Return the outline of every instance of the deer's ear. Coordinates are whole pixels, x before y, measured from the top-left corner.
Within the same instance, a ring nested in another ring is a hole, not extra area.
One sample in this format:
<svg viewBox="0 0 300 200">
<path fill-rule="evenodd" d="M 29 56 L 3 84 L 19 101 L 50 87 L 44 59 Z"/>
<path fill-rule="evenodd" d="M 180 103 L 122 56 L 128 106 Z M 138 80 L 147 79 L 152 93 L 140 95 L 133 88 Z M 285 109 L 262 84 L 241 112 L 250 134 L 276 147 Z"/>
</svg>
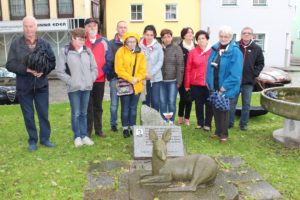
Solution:
<svg viewBox="0 0 300 200">
<path fill-rule="evenodd" d="M 152 142 L 159 140 L 158 139 L 156 132 L 152 129 L 149 129 L 149 137 Z"/>
<path fill-rule="evenodd" d="M 162 140 L 166 143 L 171 139 L 171 134 L 172 136 L 171 129 L 167 129 L 163 134 L 162 136 Z"/>
</svg>

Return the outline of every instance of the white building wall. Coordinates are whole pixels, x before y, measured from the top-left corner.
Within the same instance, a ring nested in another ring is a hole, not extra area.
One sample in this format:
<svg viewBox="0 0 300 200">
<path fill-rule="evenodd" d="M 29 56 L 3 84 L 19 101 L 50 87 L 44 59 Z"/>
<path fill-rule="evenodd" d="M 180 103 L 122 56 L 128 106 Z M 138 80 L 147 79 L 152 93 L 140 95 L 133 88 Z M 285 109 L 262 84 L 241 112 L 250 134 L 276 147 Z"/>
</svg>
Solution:
<svg viewBox="0 0 300 200">
<path fill-rule="evenodd" d="M 254 33 L 261 33 L 265 34 L 265 49 L 264 47 L 265 63 L 266 66 L 279 66 L 277 67 L 289 66 L 289 60 L 291 44 L 291 38 L 292 18 L 294 13 L 294 9 L 293 1 L 289 0 L 267 0 L 267 6 L 253 6 L 253 0 L 238 0 L 238 6 L 222 6 L 222 0 L 201 0 L 201 29 L 207 30 L 210 26 L 211 36 L 210 42 L 213 44 L 218 41 L 218 31 L 221 26 L 226 25 L 230 25 L 236 35 L 236 39 L 239 40 L 241 29 L 246 26 L 250 26 L 254 29 Z"/>
</svg>

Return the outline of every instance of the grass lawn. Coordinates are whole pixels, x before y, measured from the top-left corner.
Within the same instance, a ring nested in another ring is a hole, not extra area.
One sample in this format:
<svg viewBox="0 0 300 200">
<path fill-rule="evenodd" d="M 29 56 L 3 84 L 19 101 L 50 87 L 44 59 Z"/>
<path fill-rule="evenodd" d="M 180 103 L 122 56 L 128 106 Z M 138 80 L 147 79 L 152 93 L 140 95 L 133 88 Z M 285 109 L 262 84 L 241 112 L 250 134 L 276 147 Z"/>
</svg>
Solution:
<svg viewBox="0 0 300 200">
<path fill-rule="evenodd" d="M 73 144 L 73 137 L 70 126 L 70 112 L 69 103 L 50 105 L 50 118 L 52 129 L 51 141 L 58 145 L 55 149 L 50 149 L 39 146 L 37 152 L 29 153 L 27 149 L 27 135 L 19 105 L 5 106 L 0 106 L 0 199 L 82 199 L 84 188 L 87 182 L 86 175 L 90 163 L 95 163 L 105 160 L 132 160 L 132 138 L 124 139 L 120 129 L 118 134 L 110 132 L 110 123 L 109 102 L 104 102 L 104 111 L 103 118 L 104 130 L 108 137 L 104 139 L 92 137 L 96 144 L 91 147 L 84 147 L 76 149 Z M 238 127 L 238 119 L 236 119 L 236 128 L 230 129 L 230 138 L 227 144 L 222 144 L 215 140 L 209 138 L 207 132 L 195 129 L 195 112 L 193 107 L 191 118 L 191 126 L 182 128 L 184 143 L 189 153 L 201 153 L 213 156 L 240 156 L 246 161 L 248 165 L 256 170 L 270 183 L 283 194 L 284 199 L 300 199 L 300 149 L 288 149 L 275 142 L 272 137 L 272 132 L 282 126 L 284 118 L 268 113 L 267 115 L 251 118 L 248 131 L 244 132 L 240 131 Z M 255 95 L 253 104 L 259 104 L 259 95 Z"/>
</svg>

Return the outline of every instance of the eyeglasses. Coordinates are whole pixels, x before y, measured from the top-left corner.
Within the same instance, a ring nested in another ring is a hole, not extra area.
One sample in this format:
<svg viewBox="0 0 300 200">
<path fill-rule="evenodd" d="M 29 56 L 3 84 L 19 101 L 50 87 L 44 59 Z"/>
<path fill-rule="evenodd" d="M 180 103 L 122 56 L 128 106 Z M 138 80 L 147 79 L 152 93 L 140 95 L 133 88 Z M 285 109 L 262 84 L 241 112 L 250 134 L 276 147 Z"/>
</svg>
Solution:
<svg viewBox="0 0 300 200">
<path fill-rule="evenodd" d="M 250 32 L 244 32 L 241 34 L 246 35 L 252 35 L 252 33 Z"/>
<path fill-rule="evenodd" d="M 81 41 L 85 41 L 85 38 L 80 37 L 76 37 L 75 39 Z"/>
</svg>

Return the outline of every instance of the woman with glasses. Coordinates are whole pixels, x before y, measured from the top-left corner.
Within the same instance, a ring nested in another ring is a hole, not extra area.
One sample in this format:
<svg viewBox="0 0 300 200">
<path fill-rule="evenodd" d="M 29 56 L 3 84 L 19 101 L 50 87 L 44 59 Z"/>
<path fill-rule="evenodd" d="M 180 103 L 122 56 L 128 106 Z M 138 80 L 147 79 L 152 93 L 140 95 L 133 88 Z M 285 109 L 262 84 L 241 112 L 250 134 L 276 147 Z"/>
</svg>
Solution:
<svg viewBox="0 0 300 200">
<path fill-rule="evenodd" d="M 130 137 L 130 134 L 132 134 L 133 127 L 136 123 L 137 107 L 140 95 L 144 88 L 143 81 L 146 76 L 146 60 L 144 55 L 139 47 L 139 42 L 140 38 L 138 34 L 128 32 L 123 35 L 122 40 L 124 41 L 124 45 L 117 50 L 115 57 L 115 70 L 118 77 L 131 84 L 132 84 L 134 92 L 130 94 L 120 96 L 121 102 L 121 118 L 123 130 L 123 134 L 124 138 Z"/>
<path fill-rule="evenodd" d="M 240 90 L 241 78 L 242 74 L 243 62 L 243 56 L 239 48 L 236 43 L 232 40 L 233 36 L 233 32 L 230 26 L 222 26 L 219 31 L 219 41 L 212 47 L 212 51 L 209 58 L 208 62 L 207 71 L 207 82 L 209 90 L 215 94 L 217 94 L 218 99 L 224 100 L 224 101 L 229 103 L 228 99 L 231 99 L 236 97 Z M 213 105 L 213 117 L 214 115 L 216 129 L 214 134 L 211 135 L 212 138 L 217 138 L 221 142 L 227 142 L 228 137 L 229 115 L 229 105 L 223 105 L 221 101 L 216 101 L 216 104 Z"/>
<path fill-rule="evenodd" d="M 86 34 L 84 28 L 77 28 L 73 30 L 72 29 L 71 34 L 72 42 L 60 50 L 59 58 L 56 69 L 57 76 L 67 85 L 68 94 L 71 108 L 71 122 L 72 128 L 74 135 L 74 141 L 75 147 L 79 147 L 83 145 L 93 145 L 94 143 L 87 135 L 87 111 L 90 93 L 92 89 L 94 81 L 95 81 L 98 74 L 97 65 L 95 59 L 91 50 L 85 46 L 85 38 Z"/>
</svg>

